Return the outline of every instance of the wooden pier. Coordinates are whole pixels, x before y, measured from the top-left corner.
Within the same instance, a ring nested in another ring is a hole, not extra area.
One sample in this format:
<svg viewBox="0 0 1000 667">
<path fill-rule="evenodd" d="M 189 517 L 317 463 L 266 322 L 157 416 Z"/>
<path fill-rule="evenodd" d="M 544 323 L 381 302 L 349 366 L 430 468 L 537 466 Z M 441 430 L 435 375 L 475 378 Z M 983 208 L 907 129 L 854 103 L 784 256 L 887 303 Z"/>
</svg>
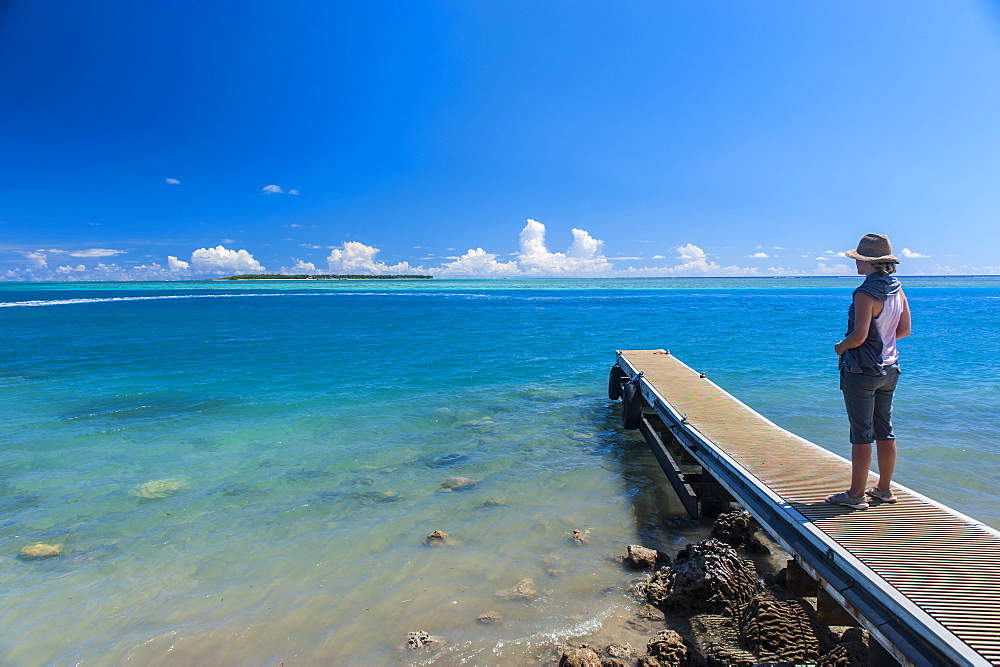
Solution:
<svg viewBox="0 0 1000 667">
<path fill-rule="evenodd" d="M 807 574 L 806 583 L 816 586 L 820 604 L 840 606 L 902 665 L 1000 665 L 1000 532 L 900 485 L 893 485 L 897 504 L 874 503 L 865 511 L 824 503 L 825 495 L 842 489 L 850 477 L 850 462 L 772 423 L 706 378 L 663 350 L 619 350 L 609 383 L 609 396 L 622 398 L 625 428 L 640 429 L 689 513 L 697 517 L 704 502 L 732 500 L 741 504 L 795 559 L 789 566 L 790 584 L 796 573 Z"/>
</svg>

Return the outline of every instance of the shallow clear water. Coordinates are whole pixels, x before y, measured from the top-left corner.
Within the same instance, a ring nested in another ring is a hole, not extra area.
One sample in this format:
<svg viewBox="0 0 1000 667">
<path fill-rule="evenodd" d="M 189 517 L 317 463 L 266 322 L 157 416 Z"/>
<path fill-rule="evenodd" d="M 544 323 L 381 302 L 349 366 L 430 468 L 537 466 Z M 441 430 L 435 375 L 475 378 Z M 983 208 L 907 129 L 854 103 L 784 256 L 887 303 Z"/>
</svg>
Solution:
<svg viewBox="0 0 1000 667">
<path fill-rule="evenodd" d="M 0 416 L 0 579 L 5 593 L 0 659 L 3 664 L 224 662 L 305 664 L 328 661 L 383 663 L 436 656 L 440 662 L 513 663 L 547 641 L 581 635 L 631 607 L 621 588 L 628 576 L 608 557 L 635 541 L 674 551 L 701 529 L 670 521 L 683 513 L 642 441 L 620 429 L 615 405 L 605 397 L 607 371 L 618 348 L 666 348 L 781 426 L 846 456 L 846 428 L 832 347 L 843 333 L 850 293 L 859 278 L 225 283 L 1 284 L 0 289 Z M 1000 316 L 1000 278 L 903 278 L 914 314 L 914 336 L 901 342 L 904 370 L 894 415 L 901 446 L 897 480 L 995 527 L 1000 527 L 999 374 L 992 361 Z M 425 630 L 450 640 L 443 653 L 415 655 L 400 648 L 409 630 Z M 66 545 L 63 558 L 26 562 L 15 558 L 21 547 L 37 542 Z M 542 595 L 532 603 L 506 601 L 494 594 L 530 576 Z M 135 496 L 137 485 L 167 479 L 177 491 L 160 499 Z M 480 480 L 469 490 L 446 491 L 441 482 L 454 475 Z M 436 528 L 449 533 L 454 544 L 430 549 L 422 540 Z M 474 617 L 495 609 L 505 623 L 484 627 Z M 576 547 L 567 538 L 573 529 L 589 531 L 590 544 Z"/>
</svg>

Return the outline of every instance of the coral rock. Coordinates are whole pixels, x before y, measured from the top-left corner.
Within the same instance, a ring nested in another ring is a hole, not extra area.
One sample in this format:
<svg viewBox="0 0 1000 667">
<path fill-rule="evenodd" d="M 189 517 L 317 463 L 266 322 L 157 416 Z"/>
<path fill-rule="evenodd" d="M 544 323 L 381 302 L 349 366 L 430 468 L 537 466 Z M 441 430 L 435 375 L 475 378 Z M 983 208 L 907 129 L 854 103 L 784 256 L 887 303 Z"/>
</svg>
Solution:
<svg viewBox="0 0 1000 667">
<path fill-rule="evenodd" d="M 755 519 L 748 513 L 744 511 L 734 511 L 721 514 L 717 517 L 713 525 L 710 537 L 726 543 L 735 548 L 752 553 L 770 553 L 755 535 L 759 527 Z"/>
<path fill-rule="evenodd" d="M 441 530 L 435 530 L 425 538 L 425 543 L 429 546 L 439 546 L 445 544 L 449 541 L 449 536 Z"/>
<path fill-rule="evenodd" d="M 631 645 L 627 643 L 622 644 L 614 644 L 610 645 L 605 649 L 605 653 L 610 657 L 622 660 L 630 660 L 635 658 L 635 652 Z"/>
<path fill-rule="evenodd" d="M 476 619 L 479 623 L 486 624 L 491 624 L 498 623 L 502 622 L 502 618 L 500 614 L 494 611 L 491 611 L 484 614 L 477 616 Z"/>
<path fill-rule="evenodd" d="M 859 628 L 850 628 L 844 632 L 840 639 L 840 644 L 821 656 L 816 663 L 818 667 L 866 667 L 869 663 L 868 657 L 869 647 L 869 638 L 867 633 Z"/>
<path fill-rule="evenodd" d="M 441 485 L 445 490 L 463 490 L 473 487 L 479 483 L 479 480 L 475 480 L 465 477 L 449 477 L 444 480 Z"/>
<path fill-rule="evenodd" d="M 654 568 L 661 558 L 656 550 L 651 549 L 637 545 L 627 545 L 627 554 L 624 559 L 624 562 L 631 567 L 637 569 L 645 569 Z"/>
<path fill-rule="evenodd" d="M 146 482 L 138 485 L 128 493 L 139 498 L 150 499 L 159 499 L 168 497 L 173 495 L 179 491 L 191 489 L 189 485 L 179 480 L 173 479 L 165 479 Z"/>
<path fill-rule="evenodd" d="M 55 545 L 51 545 L 42 543 L 37 543 L 22 548 L 19 553 L 19 557 L 23 560 L 33 560 L 49 558 L 59 556 L 63 554 L 63 545 L 59 544 Z"/>
<path fill-rule="evenodd" d="M 537 589 L 533 580 L 529 578 L 521 579 L 515 586 L 508 589 L 497 591 L 496 595 L 509 600 L 532 601 L 538 597 Z"/>
<path fill-rule="evenodd" d="M 584 645 L 578 648 L 570 647 L 563 650 L 559 663 L 560 667 L 602 667 L 602 660 L 600 655 L 589 646 Z"/>
<path fill-rule="evenodd" d="M 680 666 L 689 664 L 689 651 L 682 637 L 675 631 L 667 629 L 659 632 L 647 643 L 647 650 L 649 657 L 656 659 L 659 664 Z"/>
<path fill-rule="evenodd" d="M 746 605 L 739 617 L 738 624 L 742 644 L 759 656 L 767 656 L 769 661 L 803 663 L 815 662 L 819 655 L 819 642 L 808 616 L 800 602 L 788 602 L 770 599 L 755 599 Z"/>
<path fill-rule="evenodd" d="M 439 643 L 444 642 L 442 638 L 429 635 L 427 632 L 421 631 L 416 631 L 407 633 L 406 648 L 409 649 L 414 650 L 422 648 L 427 645 L 433 643 Z"/>
<path fill-rule="evenodd" d="M 637 590 L 645 595 L 648 602 L 665 610 L 672 610 L 689 614 L 705 612 L 734 616 L 738 609 L 752 600 L 762 589 L 752 563 L 739 557 L 732 547 L 717 540 L 710 539 L 701 542 L 689 544 L 679 553 L 671 566 L 662 568 L 653 575 L 651 579 L 637 586 Z"/>
</svg>

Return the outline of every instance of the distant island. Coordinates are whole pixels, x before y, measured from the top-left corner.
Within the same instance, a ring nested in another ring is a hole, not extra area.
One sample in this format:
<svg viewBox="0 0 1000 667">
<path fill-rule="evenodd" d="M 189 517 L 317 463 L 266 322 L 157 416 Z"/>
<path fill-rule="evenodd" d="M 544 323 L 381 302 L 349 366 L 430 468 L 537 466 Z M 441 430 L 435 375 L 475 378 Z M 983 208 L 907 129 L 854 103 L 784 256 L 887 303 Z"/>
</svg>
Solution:
<svg viewBox="0 0 1000 667">
<path fill-rule="evenodd" d="M 262 274 L 244 274 L 227 277 L 213 279 L 216 280 L 351 280 L 422 279 L 433 279 L 432 275 L 310 275 L 300 274 L 296 275 Z"/>
</svg>

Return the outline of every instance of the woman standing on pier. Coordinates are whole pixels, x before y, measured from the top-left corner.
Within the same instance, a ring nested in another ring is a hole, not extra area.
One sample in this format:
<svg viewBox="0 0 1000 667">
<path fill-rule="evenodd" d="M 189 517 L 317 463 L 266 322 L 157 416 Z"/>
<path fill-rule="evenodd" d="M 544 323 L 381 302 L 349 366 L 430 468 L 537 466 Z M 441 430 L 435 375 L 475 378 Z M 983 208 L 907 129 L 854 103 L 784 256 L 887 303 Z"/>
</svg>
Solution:
<svg viewBox="0 0 1000 667">
<path fill-rule="evenodd" d="M 899 261 L 892 253 L 891 245 L 887 236 L 867 233 L 860 241 L 856 250 L 847 251 L 845 255 L 856 260 L 857 274 L 865 276 L 865 281 L 855 290 L 848 314 L 848 331 L 846 337 L 833 347 L 840 358 L 840 387 L 843 392 L 850 426 L 850 438 L 852 445 L 852 476 L 850 489 L 828 496 L 826 502 L 864 510 L 870 506 L 866 498 L 889 503 L 897 502 L 890 488 L 896 460 L 896 445 L 891 423 L 891 405 L 899 374 L 897 340 L 910 334 L 911 321 L 908 303 L 899 281 L 893 274 Z M 872 441 L 876 442 L 879 477 L 877 485 L 866 489 L 872 458 Z"/>
</svg>

